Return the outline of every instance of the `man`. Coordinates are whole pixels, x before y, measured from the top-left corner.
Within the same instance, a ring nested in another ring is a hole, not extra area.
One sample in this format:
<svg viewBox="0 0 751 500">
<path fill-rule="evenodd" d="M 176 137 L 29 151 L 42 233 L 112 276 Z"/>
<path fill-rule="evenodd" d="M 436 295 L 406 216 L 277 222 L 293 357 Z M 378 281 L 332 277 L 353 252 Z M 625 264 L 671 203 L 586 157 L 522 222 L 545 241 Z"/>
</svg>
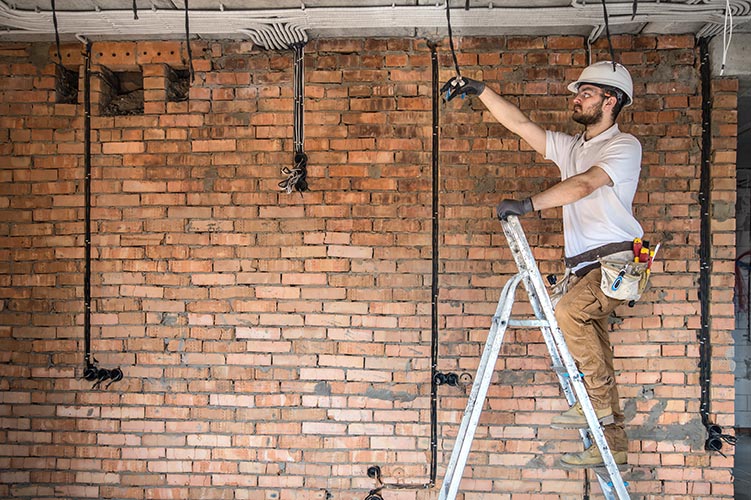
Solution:
<svg viewBox="0 0 751 500">
<path fill-rule="evenodd" d="M 497 207 L 497 216 L 503 220 L 510 215 L 520 216 L 532 211 L 562 206 L 566 263 L 573 275 L 565 294 L 556 305 L 555 315 L 570 351 L 584 377 L 584 384 L 617 464 L 626 464 L 628 446 L 615 378 L 612 349 L 608 337 L 608 316 L 622 301 L 607 297 L 600 288 L 601 271 L 597 259 L 607 255 L 632 260 L 632 240 L 643 235 L 643 230 L 632 214 L 632 203 L 640 175 L 641 145 L 634 136 L 620 132 L 615 122 L 620 110 L 633 102 L 633 82 L 625 66 L 611 62 L 598 62 L 584 69 L 578 80 L 567 86 L 574 94 L 572 119 L 585 127 L 584 131 L 574 136 L 545 130 L 525 116 L 516 106 L 486 87 L 484 83 L 466 78 L 452 78 L 443 88 L 448 100 L 460 94 L 476 95 L 500 123 L 523 139 L 536 151 L 559 166 L 562 180 L 548 189 L 522 200 L 504 199 Z M 603 465 L 603 460 L 595 444 L 583 452 L 564 455 L 560 460 L 567 466 L 588 467 Z M 579 403 L 552 419 L 555 428 L 587 428 L 587 423 Z"/>
</svg>

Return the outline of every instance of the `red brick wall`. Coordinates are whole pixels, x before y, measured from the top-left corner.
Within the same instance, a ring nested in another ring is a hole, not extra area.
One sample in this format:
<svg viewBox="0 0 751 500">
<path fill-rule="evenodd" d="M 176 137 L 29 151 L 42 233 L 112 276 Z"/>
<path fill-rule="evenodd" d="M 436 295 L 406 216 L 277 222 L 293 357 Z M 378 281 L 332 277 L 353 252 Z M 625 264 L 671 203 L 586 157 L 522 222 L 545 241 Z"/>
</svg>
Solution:
<svg viewBox="0 0 751 500">
<path fill-rule="evenodd" d="M 281 167 L 292 165 L 292 54 L 260 51 L 247 42 L 195 44 L 195 78 L 188 103 L 165 103 L 165 63 L 182 68 L 183 47 L 176 43 L 96 43 L 93 62 L 115 70 L 143 68 L 146 112 L 139 116 L 98 117 L 99 82 L 94 78 L 93 159 L 93 350 L 101 367 L 123 367 L 125 379 L 102 391 L 83 379 L 83 105 L 56 104 L 49 45 L 0 45 L 0 280 L 3 299 L 0 317 L 0 496 L 16 498 L 93 498 L 362 499 L 375 482 L 364 473 L 371 463 L 382 466 L 385 481 L 424 484 L 429 472 L 431 216 L 431 55 L 425 41 L 354 39 L 309 42 L 306 52 L 305 148 L 308 153 L 310 193 L 280 194 Z M 648 498 L 732 498 L 732 458 L 703 452 L 705 434 L 699 416 L 698 345 L 699 203 L 701 104 L 698 52 L 691 36 L 614 38 L 617 52 L 636 80 L 636 103 L 621 115 L 622 128 L 639 136 L 644 146 L 643 174 L 635 209 L 650 239 L 664 243 L 653 276 L 653 288 L 636 307 L 619 309 L 612 335 L 631 444 L 630 491 Z M 502 196 L 525 196 L 553 183 L 557 170 L 495 122 L 476 100 L 457 100 L 441 107 L 440 370 L 473 373 L 503 284 L 516 271 L 492 208 Z M 583 498 L 584 474 L 558 468 L 558 454 L 579 449 L 578 433 L 550 430 L 550 417 L 565 408 L 539 331 L 509 331 L 462 486 L 466 499 Z M 457 41 L 462 72 L 502 91 L 544 126 L 572 132 L 565 85 L 587 64 L 582 37 L 542 38 L 468 38 Z M 714 83 L 712 267 L 713 419 L 728 432 L 733 424 L 732 329 L 735 82 L 722 80 Z M 559 211 L 551 210 L 522 220 L 544 274 L 562 271 Z M 447 461 L 469 389 L 444 387 L 439 390 L 439 479 Z M 437 499 L 435 490 L 385 490 L 386 500 Z M 65 47 L 65 64 L 80 64 L 80 47 Z M 449 55 L 441 46 L 442 82 L 452 74 Z M 596 59 L 606 58 L 605 45 L 596 46 Z"/>
</svg>

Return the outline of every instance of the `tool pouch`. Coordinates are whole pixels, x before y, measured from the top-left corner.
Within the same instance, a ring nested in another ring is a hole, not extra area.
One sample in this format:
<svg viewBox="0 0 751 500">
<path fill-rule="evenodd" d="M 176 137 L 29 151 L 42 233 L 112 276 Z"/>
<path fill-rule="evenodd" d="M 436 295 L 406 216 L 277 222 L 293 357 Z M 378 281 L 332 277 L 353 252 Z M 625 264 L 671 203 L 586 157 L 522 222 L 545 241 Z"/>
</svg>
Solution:
<svg viewBox="0 0 751 500">
<path fill-rule="evenodd" d="M 572 272 L 570 268 L 566 268 L 564 276 L 554 286 L 550 288 L 549 296 L 554 309 L 563 296 L 573 285 L 578 279 Z"/>
<path fill-rule="evenodd" d="M 603 293 L 609 297 L 620 300 L 638 300 L 648 286 L 649 273 L 647 272 L 648 264 L 644 262 L 631 262 L 620 259 L 609 259 L 607 257 L 599 259 L 601 270 L 601 289 Z"/>
</svg>

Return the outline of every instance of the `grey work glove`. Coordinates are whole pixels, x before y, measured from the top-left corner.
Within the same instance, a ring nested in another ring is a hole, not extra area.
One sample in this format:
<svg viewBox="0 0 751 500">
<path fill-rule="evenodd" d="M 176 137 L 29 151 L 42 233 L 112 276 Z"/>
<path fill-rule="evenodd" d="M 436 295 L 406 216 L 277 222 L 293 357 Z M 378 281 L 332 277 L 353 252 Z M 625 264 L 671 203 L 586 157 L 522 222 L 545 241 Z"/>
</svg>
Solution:
<svg viewBox="0 0 751 500">
<path fill-rule="evenodd" d="M 440 91 L 441 93 L 445 93 L 445 100 L 449 101 L 458 95 L 477 95 L 481 94 L 485 87 L 485 83 L 465 77 L 453 77 L 443 85 Z"/>
<path fill-rule="evenodd" d="M 498 218 L 505 221 L 509 215 L 521 216 L 527 213 L 534 211 L 533 203 L 530 197 L 521 200 L 505 199 L 497 206 L 496 211 Z"/>
</svg>

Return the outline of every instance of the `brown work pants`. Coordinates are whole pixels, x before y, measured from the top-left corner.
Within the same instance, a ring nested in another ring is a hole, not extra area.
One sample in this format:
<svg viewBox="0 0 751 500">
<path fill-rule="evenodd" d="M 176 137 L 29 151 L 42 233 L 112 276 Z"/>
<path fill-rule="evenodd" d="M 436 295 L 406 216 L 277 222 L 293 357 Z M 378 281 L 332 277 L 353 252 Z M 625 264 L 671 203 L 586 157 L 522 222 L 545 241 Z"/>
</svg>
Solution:
<svg viewBox="0 0 751 500">
<path fill-rule="evenodd" d="M 568 290 L 556 305 L 555 316 L 566 341 L 568 348 L 584 378 L 584 384 L 593 406 L 598 408 L 612 407 L 615 423 L 604 427 L 606 438 L 611 449 L 615 451 L 627 451 L 628 443 L 624 428 L 624 415 L 620 408 L 618 391 L 616 386 L 613 362 L 613 354 L 608 335 L 608 317 L 613 310 L 623 302 L 606 296 L 600 289 L 601 270 L 597 268 L 581 278 L 574 278 Z"/>
</svg>

